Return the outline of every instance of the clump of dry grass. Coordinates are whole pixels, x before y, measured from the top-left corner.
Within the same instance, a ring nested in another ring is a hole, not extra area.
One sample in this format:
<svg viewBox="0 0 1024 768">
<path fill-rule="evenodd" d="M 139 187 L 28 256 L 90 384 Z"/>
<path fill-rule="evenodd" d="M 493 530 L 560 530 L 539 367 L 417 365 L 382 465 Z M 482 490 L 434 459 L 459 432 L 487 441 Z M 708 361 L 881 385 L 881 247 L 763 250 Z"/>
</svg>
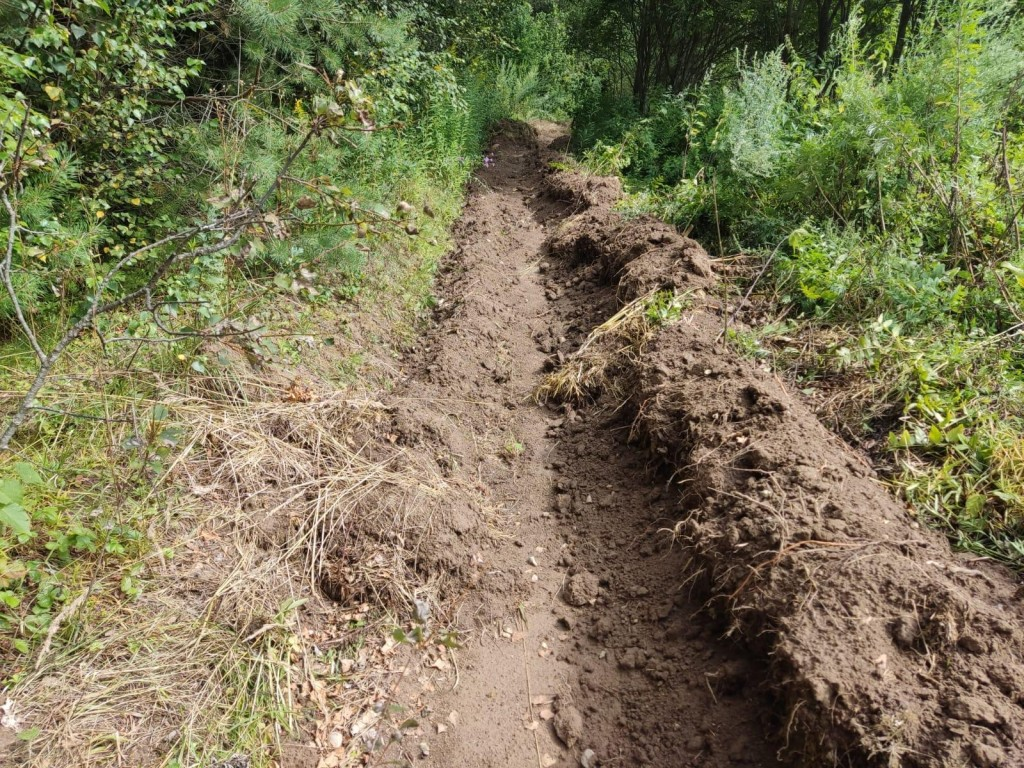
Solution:
<svg viewBox="0 0 1024 768">
<path fill-rule="evenodd" d="M 301 722 L 305 710 L 320 724 L 355 718 L 389 690 L 388 664 L 356 655 L 357 646 L 379 647 L 379 640 L 408 617 L 416 599 L 429 599 L 440 587 L 414 571 L 419 540 L 442 521 L 435 501 L 445 486 L 433 468 L 385 439 L 391 416 L 381 403 L 305 393 L 300 402 L 273 388 L 262 390 L 255 379 L 233 389 L 234 398 L 165 394 L 171 417 L 189 438 L 160 485 L 174 491 L 149 533 L 157 547 L 138 561 L 98 576 L 72 615 L 64 617 L 49 650 L 9 693 L 24 723 L 41 732 L 29 745 L 25 765 L 132 766 L 164 765 L 209 766 L 234 753 L 243 754 L 253 768 L 276 764 L 282 744 L 313 739 L 328 752 L 326 727 Z M 127 599 L 116 587 L 125 572 L 135 572 L 146 586 L 137 599 Z M 336 663 L 346 654 L 353 662 L 342 676 Z M 156 491 L 143 504 L 160 504 Z"/>
<path fill-rule="evenodd" d="M 618 400 L 625 400 L 633 390 L 631 379 L 647 345 L 661 326 L 677 318 L 682 307 L 681 298 L 671 291 L 653 290 L 623 306 L 617 313 L 593 330 L 577 351 L 556 370 L 546 376 L 534 393 L 537 402 L 582 402 L 600 393 L 605 393 Z"/>
</svg>

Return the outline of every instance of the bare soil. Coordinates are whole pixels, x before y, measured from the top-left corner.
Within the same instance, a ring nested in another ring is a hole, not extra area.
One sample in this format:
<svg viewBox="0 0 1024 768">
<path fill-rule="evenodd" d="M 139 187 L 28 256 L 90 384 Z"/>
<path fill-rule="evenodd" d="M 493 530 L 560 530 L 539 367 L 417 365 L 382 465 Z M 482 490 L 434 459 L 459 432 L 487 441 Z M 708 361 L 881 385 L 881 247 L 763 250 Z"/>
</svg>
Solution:
<svg viewBox="0 0 1024 768">
<path fill-rule="evenodd" d="M 723 341 L 713 262 L 699 245 L 653 219 L 624 220 L 610 208 L 621 192 L 616 181 L 547 170 L 564 140 L 558 125 L 505 125 L 491 147 L 495 163 L 480 172 L 441 276 L 436 324 L 410 362 L 413 372 L 394 398 L 398 443 L 434 455 L 451 489 L 446 527 L 434 529 L 418 545 L 424 570 L 443 568 L 451 576 L 431 625 L 458 627 L 461 648 L 453 653 L 438 645 L 408 670 L 396 700 L 416 725 L 370 764 L 399 759 L 435 766 L 737 766 L 741 765 L 1024 766 L 1024 634 L 1020 586 L 1011 572 L 951 553 L 943 538 L 920 527 L 878 481 L 867 461 L 829 433 L 772 373 L 738 357 Z M 568 360 L 593 328 L 639 295 L 670 287 L 690 302 L 683 316 L 615 371 L 617 399 L 595 390 L 592 402 L 538 405 L 533 397 L 545 374 Z"/>
<path fill-rule="evenodd" d="M 422 723 L 423 736 L 403 741 L 403 751 L 431 766 L 576 766 L 587 749 L 595 753 L 591 765 L 716 766 L 777 764 L 771 710 L 760 667 L 741 646 L 719 640 L 724 627 L 704 613 L 687 585 L 686 554 L 673 541 L 677 494 L 660 464 L 629 443 L 630 425 L 625 412 L 538 406 L 532 396 L 546 369 L 573 350 L 594 324 L 616 310 L 614 290 L 577 280 L 569 266 L 544 261 L 546 237 L 578 203 L 554 199 L 544 191 L 545 147 L 563 134 L 557 126 L 541 125 L 538 137 L 523 126 L 509 126 L 494 139 L 494 167 L 482 171 L 456 233 L 457 246 L 441 277 L 439 320 L 418 360 L 419 370 L 400 393 L 403 439 L 447 459 L 450 485 L 469 491 L 450 538 L 438 543 L 469 582 L 449 620 L 461 629 L 461 645 L 449 670 L 424 670 L 405 684 L 401 697 Z M 423 759 L 420 738 L 430 755 Z"/>
</svg>

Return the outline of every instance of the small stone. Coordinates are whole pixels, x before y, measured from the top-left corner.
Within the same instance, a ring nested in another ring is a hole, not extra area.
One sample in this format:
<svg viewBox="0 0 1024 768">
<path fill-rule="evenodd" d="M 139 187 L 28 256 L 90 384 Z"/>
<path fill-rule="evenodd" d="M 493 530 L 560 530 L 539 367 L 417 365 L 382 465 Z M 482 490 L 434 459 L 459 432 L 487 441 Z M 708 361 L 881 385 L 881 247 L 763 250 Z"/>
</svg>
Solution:
<svg viewBox="0 0 1024 768">
<path fill-rule="evenodd" d="M 334 730 L 329 734 L 328 741 L 332 749 L 338 749 L 344 745 L 344 736 L 340 731 Z"/>
<path fill-rule="evenodd" d="M 428 742 L 421 742 L 419 745 L 420 752 L 423 757 L 428 757 L 430 754 L 430 750 Z"/>
<path fill-rule="evenodd" d="M 595 752 L 591 749 L 587 749 L 582 754 L 580 758 L 580 764 L 581 768 L 596 768 L 597 764 L 597 760 Z"/>
<path fill-rule="evenodd" d="M 531 556 L 526 560 L 529 565 L 534 567 L 538 566 L 538 561 L 536 557 L 532 556 Z"/>
</svg>

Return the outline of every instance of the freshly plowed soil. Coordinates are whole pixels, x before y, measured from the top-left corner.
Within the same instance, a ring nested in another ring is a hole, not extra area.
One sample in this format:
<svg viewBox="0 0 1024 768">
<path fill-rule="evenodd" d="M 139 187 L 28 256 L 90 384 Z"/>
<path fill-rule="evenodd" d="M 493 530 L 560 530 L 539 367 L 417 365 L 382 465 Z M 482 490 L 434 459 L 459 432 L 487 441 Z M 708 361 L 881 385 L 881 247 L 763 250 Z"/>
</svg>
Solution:
<svg viewBox="0 0 1024 768">
<path fill-rule="evenodd" d="M 739 357 L 723 342 L 712 261 L 698 244 L 653 219 L 624 220 L 610 208 L 621 192 L 616 181 L 545 171 L 563 137 L 557 125 L 506 125 L 493 140 L 494 165 L 480 172 L 440 279 L 438 321 L 412 364 L 416 372 L 394 397 L 398 441 L 434 455 L 452 490 L 445 528 L 432 531 L 421 545 L 422 564 L 455 575 L 454 613 L 431 618 L 435 630 L 448 622 L 458 628 L 461 648 L 453 654 L 431 652 L 425 665 L 408 674 L 397 698 L 420 731 L 386 755 L 444 768 L 496 766 L 872 766 L 1024 766 L 1024 637 L 1021 593 L 1011 573 L 952 554 L 942 537 L 919 528 L 879 483 L 865 460 L 827 432 L 772 374 Z M 535 404 L 534 395 L 546 374 L 570 358 L 589 333 L 632 299 L 665 287 L 688 297 L 683 315 L 615 369 L 615 394 L 594 390 L 592 403 Z"/>
</svg>

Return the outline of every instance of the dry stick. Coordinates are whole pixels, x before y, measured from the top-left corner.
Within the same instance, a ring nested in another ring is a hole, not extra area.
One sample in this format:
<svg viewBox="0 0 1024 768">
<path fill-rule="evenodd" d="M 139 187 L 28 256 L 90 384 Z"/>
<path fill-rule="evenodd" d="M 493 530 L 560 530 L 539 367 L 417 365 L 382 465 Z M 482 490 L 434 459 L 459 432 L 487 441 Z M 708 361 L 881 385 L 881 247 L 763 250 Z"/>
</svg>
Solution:
<svg viewBox="0 0 1024 768">
<path fill-rule="evenodd" d="M 721 231 L 717 195 L 717 177 L 713 173 L 712 178 L 713 202 L 717 235 L 718 251 L 719 258 L 724 257 L 724 249 Z"/>
<path fill-rule="evenodd" d="M 50 649 L 54 638 L 65 621 L 82 606 L 92 591 L 93 584 L 89 588 L 85 590 L 69 603 L 65 605 L 62 609 L 52 621 L 38 655 L 35 666 L 35 670 L 38 671 Z"/>
<path fill-rule="evenodd" d="M 1010 205 L 1010 210 L 1015 212 L 1009 220 L 1009 227 L 1014 235 L 1017 249 L 1021 250 L 1021 236 L 1016 213 L 1017 208 L 1016 199 L 1012 182 L 1012 176 L 1007 154 L 1008 136 L 1008 129 L 1005 122 L 1001 129 L 1001 160 L 1002 166 L 1000 170 L 1000 175 L 1006 187 Z"/>
<path fill-rule="evenodd" d="M 0 275 L 13 306 L 17 319 L 40 363 L 44 361 L 45 355 L 34 333 L 28 324 L 13 286 L 11 275 L 11 267 L 17 229 L 17 214 L 5 189 L 0 195 L 1 200 L 9 215 L 9 229 L 6 248 L 3 260 L 0 264 Z"/>
<path fill-rule="evenodd" d="M 42 388 L 53 367 L 67 349 L 93 322 L 97 315 L 120 307 L 128 303 L 142 293 L 142 289 L 105 305 L 99 305 L 98 301 L 101 295 L 118 269 L 127 263 L 127 257 L 119 262 L 98 288 L 93 301 L 86 313 L 73 325 L 69 328 L 48 355 L 43 358 L 32 384 L 19 405 L 17 410 L 0 438 L 0 451 L 8 451 L 11 439 L 26 419 L 36 396 Z M 154 276 L 154 281 L 163 275 L 170 266 L 188 258 L 212 254 L 228 248 L 241 238 L 241 229 L 233 235 L 210 246 L 178 254 L 167 259 Z"/>
<path fill-rule="evenodd" d="M 750 298 L 753 292 L 767 271 L 785 240 L 783 238 L 776 246 L 765 262 L 760 271 L 751 284 L 744 296 L 742 301 L 738 303 L 731 316 L 726 323 L 726 330 L 729 323 L 735 323 L 736 319 L 741 308 Z"/>
<path fill-rule="evenodd" d="M 13 163 L 10 182 L 0 186 L 2 190 L 2 202 L 9 215 L 9 228 L 6 248 L 0 271 L 4 285 L 12 302 L 16 317 L 36 355 L 40 362 L 44 359 L 44 353 L 35 335 L 26 320 L 19 300 L 14 289 L 11 277 L 11 267 L 17 229 L 17 214 L 7 192 L 7 187 L 16 185 L 18 172 L 17 166 L 27 129 L 29 115 L 29 111 L 26 107 L 13 157 Z M 0 163 L 0 175 L 5 167 Z"/>
</svg>

